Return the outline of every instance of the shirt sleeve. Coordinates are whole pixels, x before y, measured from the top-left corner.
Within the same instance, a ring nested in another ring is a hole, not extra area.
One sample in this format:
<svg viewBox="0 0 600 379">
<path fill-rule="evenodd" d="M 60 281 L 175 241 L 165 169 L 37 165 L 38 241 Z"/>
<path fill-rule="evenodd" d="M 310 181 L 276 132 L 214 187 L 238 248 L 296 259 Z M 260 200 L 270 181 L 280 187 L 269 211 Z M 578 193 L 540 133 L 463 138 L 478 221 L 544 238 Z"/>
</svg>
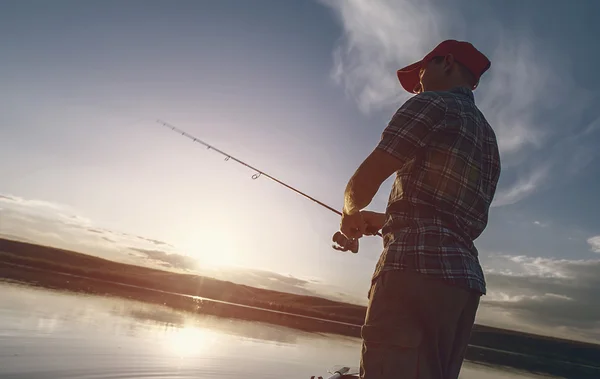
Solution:
<svg viewBox="0 0 600 379">
<path fill-rule="evenodd" d="M 401 160 L 405 161 L 413 158 L 418 149 L 426 146 L 429 139 L 434 132 L 445 125 L 446 104 L 443 98 L 437 94 L 429 92 L 425 92 L 414 96 L 405 102 L 396 112 L 383 132 L 377 148 L 386 152 Z"/>
</svg>

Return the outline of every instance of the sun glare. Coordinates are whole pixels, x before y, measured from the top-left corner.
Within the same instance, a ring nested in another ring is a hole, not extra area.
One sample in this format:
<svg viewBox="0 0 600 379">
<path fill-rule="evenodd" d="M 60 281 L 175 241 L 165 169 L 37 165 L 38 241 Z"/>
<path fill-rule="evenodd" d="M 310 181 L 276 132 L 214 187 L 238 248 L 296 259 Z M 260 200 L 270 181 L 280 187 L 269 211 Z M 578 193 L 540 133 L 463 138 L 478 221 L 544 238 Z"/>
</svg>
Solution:
<svg viewBox="0 0 600 379">
<path fill-rule="evenodd" d="M 207 267 L 216 268 L 235 265 L 237 252 L 236 249 L 236 242 L 230 234 L 214 232 L 210 234 L 191 235 L 184 240 L 179 244 L 187 255 L 197 260 L 200 267 Z"/>
<path fill-rule="evenodd" d="M 168 352 L 182 358 L 202 355 L 207 352 L 213 351 L 218 335 L 208 329 L 199 328 L 194 326 L 186 326 L 169 332 L 165 346 Z"/>
</svg>

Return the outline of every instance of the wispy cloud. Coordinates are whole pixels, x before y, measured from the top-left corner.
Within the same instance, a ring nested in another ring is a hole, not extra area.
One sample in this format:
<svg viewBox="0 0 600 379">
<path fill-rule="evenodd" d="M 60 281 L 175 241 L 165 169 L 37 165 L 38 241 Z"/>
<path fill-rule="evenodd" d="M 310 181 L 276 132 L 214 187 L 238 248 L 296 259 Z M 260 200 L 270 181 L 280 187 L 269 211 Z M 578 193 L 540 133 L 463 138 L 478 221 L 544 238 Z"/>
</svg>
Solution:
<svg viewBox="0 0 600 379">
<path fill-rule="evenodd" d="M 468 33 L 464 16 L 449 2 L 398 0 L 321 0 L 331 9 L 343 27 L 343 34 L 333 53 L 332 78 L 344 88 L 348 96 L 355 100 L 359 109 L 366 113 L 377 111 L 391 112 L 410 96 L 401 89 L 396 77 L 396 70 L 421 58 L 442 40 L 451 38 L 471 41 L 492 60 L 492 69 L 485 74 L 479 89 L 475 93 L 478 104 L 496 132 L 501 153 L 504 173 L 516 169 L 518 175 L 502 176 L 496 206 L 515 204 L 533 194 L 550 179 L 549 168 L 559 165 L 564 172 L 575 174 L 596 156 L 595 150 L 574 144 L 561 146 L 570 150 L 569 167 L 557 159 L 550 150 L 553 139 L 561 139 L 579 127 L 589 133 L 596 129 L 597 120 L 590 125 L 574 123 L 589 104 L 589 94 L 579 90 L 569 76 L 567 58 L 556 57 L 552 46 L 541 43 L 528 32 L 527 25 L 519 28 L 509 28 L 500 24 L 484 5 L 480 5 L 479 20 L 470 26 L 483 32 L 476 34 Z"/>
<path fill-rule="evenodd" d="M 594 236 L 587 239 L 587 243 L 590 245 L 591 251 L 595 252 L 596 253 L 600 253 L 600 235 L 598 236 Z"/>
<path fill-rule="evenodd" d="M 344 31 L 341 41 L 334 51 L 334 67 L 332 73 L 334 80 L 344 86 L 347 94 L 355 99 L 361 110 L 367 113 L 371 111 L 398 107 L 401 95 L 408 99 L 408 95 L 401 92 L 395 73 L 399 67 L 413 62 L 423 55 L 443 38 L 443 27 L 439 22 L 443 17 L 441 13 L 427 1 L 414 2 L 404 1 L 374 1 L 352 0 L 345 1 L 323 0 L 324 4 L 332 8 L 340 20 Z"/>
<path fill-rule="evenodd" d="M 525 198 L 535 192 L 544 181 L 548 179 L 549 169 L 550 169 L 549 165 L 544 167 L 540 167 L 531 172 L 527 175 L 522 175 L 510 186 L 499 189 L 492 203 L 492 207 L 514 204 Z"/>
<path fill-rule="evenodd" d="M 48 201 L 32 199 L 25 199 L 21 197 L 12 195 L 8 195 L 0 195 L 0 201 L 24 207 L 29 207 L 41 209 L 48 208 L 57 211 L 63 210 L 69 208 L 64 205 L 53 203 Z"/>
<path fill-rule="evenodd" d="M 599 129 L 600 131 L 600 117 L 599 117 L 596 119 L 588 125 L 588 126 L 583 132 L 584 135 L 588 135 L 597 132 Z"/>
<path fill-rule="evenodd" d="M 198 261 L 188 256 L 175 253 L 169 253 L 161 250 L 151 249 L 147 249 L 136 247 L 130 247 L 129 249 L 135 252 L 134 255 L 156 262 L 160 265 L 188 271 L 192 271 L 198 269 Z"/>
<path fill-rule="evenodd" d="M 72 208 L 66 205 L 43 200 L 33 199 L 27 199 L 13 195 L 4 194 L 0 196 L 0 203 L 13 209 L 17 209 L 24 214 L 30 214 L 42 217 L 50 217 L 55 221 L 70 225 L 81 226 L 90 224 L 90 220 L 77 214 Z"/>
<path fill-rule="evenodd" d="M 600 341 L 600 300 L 596 295 L 600 287 L 600 260 L 574 260 L 504 255 L 495 258 L 504 260 L 509 269 L 500 270 L 486 270 L 486 278 L 488 286 L 488 295 L 482 299 L 482 307 L 478 317 L 480 322 L 512 328 L 516 327 L 526 331 L 591 341 Z"/>
<path fill-rule="evenodd" d="M 122 252 L 130 247 L 151 250 L 159 246 L 169 253 L 175 253 L 174 247 L 166 242 L 120 232 L 113 231 L 96 226 L 89 218 L 83 216 L 76 210 L 66 205 L 43 200 L 31 199 L 25 199 L 17 196 L 4 194 L 0 196 L 3 222 L 1 226 L 0 233 L 5 236 L 83 252 L 129 263 L 135 263 L 131 256 Z"/>
</svg>

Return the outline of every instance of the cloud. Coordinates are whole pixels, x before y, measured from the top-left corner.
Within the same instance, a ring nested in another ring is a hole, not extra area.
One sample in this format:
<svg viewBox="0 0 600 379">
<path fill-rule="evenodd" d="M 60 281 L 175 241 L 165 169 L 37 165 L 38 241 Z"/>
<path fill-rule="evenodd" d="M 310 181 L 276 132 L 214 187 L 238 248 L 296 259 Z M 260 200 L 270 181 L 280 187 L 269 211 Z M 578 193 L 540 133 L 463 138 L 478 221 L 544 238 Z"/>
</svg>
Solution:
<svg viewBox="0 0 600 379">
<path fill-rule="evenodd" d="M 139 236 L 137 237 L 143 240 L 150 242 L 156 245 L 162 245 L 173 246 L 163 241 L 161 241 L 154 239 L 147 238 Z"/>
<path fill-rule="evenodd" d="M 149 246 L 159 245 L 169 247 L 173 247 L 166 242 L 140 236 L 133 235 L 121 232 L 116 232 L 106 229 L 95 227 L 90 219 L 82 216 L 73 208 L 63 204 L 55 203 L 43 200 L 31 199 L 25 199 L 17 196 L 9 195 L 0 195 L 0 204 L 4 204 L 4 210 L 5 216 L 10 218 L 18 224 L 14 227 L 27 225 L 24 229 L 29 230 L 42 227 L 53 229 L 53 233 L 58 229 L 65 233 L 72 234 L 74 230 L 79 233 L 79 237 L 84 236 L 84 240 L 94 240 L 102 239 L 108 242 L 113 242 L 121 244 L 125 244 L 131 242 L 138 244 L 142 243 Z M 41 229 L 37 231 L 44 232 Z"/>
<path fill-rule="evenodd" d="M 471 41 L 491 59 L 492 66 L 482 79 L 480 87 L 475 93 L 477 103 L 496 132 L 502 159 L 503 173 L 499 185 L 495 207 L 514 204 L 530 196 L 555 179 L 549 175 L 551 169 L 559 168 L 558 173 L 576 175 L 599 154 L 593 145 L 583 143 L 585 136 L 597 129 L 598 119 L 585 123 L 581 116 L 587 109 L 594 109 L 589 92 L 582 91 L 570 77 L 568 57 L 556 56 L 554 47 L 535 38 L 524 23 L 517 28 L 503 26 L 487 5 L 475 5 L 480 19 L 467 23 L 456 1 L 443 2 L 398 0 L 320 0 L 324 5 L 330 8 L 341 25 L 343 33 L 333 52 L 332 77 L 365 114 L 377 111 L 392 112 L 411 95 L 402 90 L 396 77 L 396 70 L 421 58 L 442 40 L 455 39 Z M 567 160 L 555 154 L 556 150 L 569 151 Z M 506 175 L 508 171 L 515 171 L 513 175 Z"/>
<path fill-rule="evenodd" d="M 179 269 L 192 271 L 198 268 L 198 261 L 188 256 L 180 254 L 174 253 L 168 253 L 164 251 L 160 250 L 145 249 L 141 248 L 131 247 L 128 249 L 130 249 L 141 255 L 143 257 L 157 262 L 162 265 L 168 266 Z"/>
<path fill-rule="evenodd" d="M 43 200 L 33 199 L 26 199 L 18 196 L 3 194 L 0 198 L 0 204 L 3 204 L 10 209 L 15 210 L 24 215 L 36 216 L 37 218 L 50 219 L 54 222 L 58 222 L 66 225 L 78 227 L 83 227 L 90 224 L 90 220 L 77 214 L 75 210 L 66 205 Z"/>
<path fill-rule="evenodd" d="M 587 135 L 592 134 L 600 130 L 600 117 L 599 117 L 596 119 L 588 125 L 588 126 L 583 132 L 584 135 Z"/>
<path fill-rule="evenodd" d="M 480 107 L 496 131 L 501 154 L 506 155 L 517 152 L 527 147 L 539 149 L 550 131 L 538 118 L 558 103 L 563 96 L 555 71 L 559 69 L 548 65 L 550 55 L 537 45 L 534 40 L 522 31 L 518 35 L 505 30 L 499 26 L 494 27 L 498 33 L 498 40 L 494 41 L 491 47 L 487 47 L 492 65 L 487 80 L 482 84 L 485 88 L 479 102 Z M 544 98 L 540 97 L 538 93 L 545 93 Z"/>
<path fill-rule="evenodd" d="M 550 168 L 548 165 L 544 167 L 540 167 L 526 175 L 522 176 L 508 187 L 498 189 L 491 206 L 495 207 L 514 204 L 525 198 L 535 192 L 544 181 L 547 180 Z"/>
<path fill-rule="evenodd" d="M 46 208 L 59 211 L 63 210 L 67 208 L 66 206 L 42 200 L 30 199 L 24 199 L 24 198 L 12 195 L 0 195 L 0 200 L 6 203 L 9 203 L 20 206 L 25 207 L 42 209 Z"/>
<path fill-rule="evenodd" d="M 2 194 L 0 198 L 0 203 L 3 207 L 2 212 L 3 221 L 0 233 L 4 236 L 15 239 L 24 240 L 77 251 L 126 263 L 153 265 L 138 257 L 122 253 L 130 247 L 151 250 L 159 246 L 170 253 L 175 253 L 173 246 L 165 242 L 154 239 L 109 230 L 95 226 L 91 220 L 82 216 L 74 209 L 68 206 L 43 200 L 25 199 L 17 196 Z M 164 269 L 164 264 L 159 265 Z M 176 269 L 175 265 L 170 267 Z"/>
<path fill-rule="evenodd" d="M 442 39 L 443 35 L 439 21 L 443 18 L 442 11 L 434 7 L 427 1 L 414 2 L 402 1 L 370 1 L 352 0 L 344 1 L 326 0 L 321 2 L 331 8 L 341 22 L 344 33 L 333 54 L 334 64 L 332 75 L 335 81 L 344 86 L 346 93 L 356 101 L 360 109 L 366 113 L 376 110 L 387 109 L 399 106 L 399 96 L 409 97 L 402 93 L 395 75 L 396 70 L 402 66 L 413 62 L 423 55 Z"/>
<path fill-rule="evenodd" d="M 587 239 L 587 242 L 590 246 L 592 251 L 596 253 L 600 253 L 600 236 L 594 236 Z"/>
<path fill-rule="evenodd" d="M 486 279 L 488 287 L 488 295 L 482 298 L 482 306 L 479 318 L 479 322 L 524 330 L 531 332 L 590 341 L 600 341 L 600 298 L 596 297 L 600 286 L 600 259 L 590 260 L 575 260 L 503 255 L 494 259 L 503 259 L 509 268 L 502 270 L 486 270 Z"/>
</svg>

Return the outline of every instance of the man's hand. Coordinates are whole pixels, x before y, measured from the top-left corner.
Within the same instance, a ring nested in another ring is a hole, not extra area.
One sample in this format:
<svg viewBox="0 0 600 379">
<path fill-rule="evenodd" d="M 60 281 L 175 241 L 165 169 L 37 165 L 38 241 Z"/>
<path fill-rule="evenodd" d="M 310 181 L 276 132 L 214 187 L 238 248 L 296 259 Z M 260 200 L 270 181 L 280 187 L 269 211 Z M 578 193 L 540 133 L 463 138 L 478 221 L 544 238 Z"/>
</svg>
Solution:
<svg viewBox="0 0 600 379">
<path fill-rule="evenodd" d="M 363 219 L 362 212 L 354 212 L 350 214 L 343 212 L 343 213 L 340 225 L 340 231 L 347 237 L 351 239 L 356 239 L 362 237 L 366 230 L 367 224 Z"/>
<path fill-rule="evenodd" d="M 386 215 L 382 213 L 370 211 L 361 211 L 362 218 L 367 226 L 368 231 L 373 233 L 373 234 L 382 229 L 385 223 Z"/>
</svg>

